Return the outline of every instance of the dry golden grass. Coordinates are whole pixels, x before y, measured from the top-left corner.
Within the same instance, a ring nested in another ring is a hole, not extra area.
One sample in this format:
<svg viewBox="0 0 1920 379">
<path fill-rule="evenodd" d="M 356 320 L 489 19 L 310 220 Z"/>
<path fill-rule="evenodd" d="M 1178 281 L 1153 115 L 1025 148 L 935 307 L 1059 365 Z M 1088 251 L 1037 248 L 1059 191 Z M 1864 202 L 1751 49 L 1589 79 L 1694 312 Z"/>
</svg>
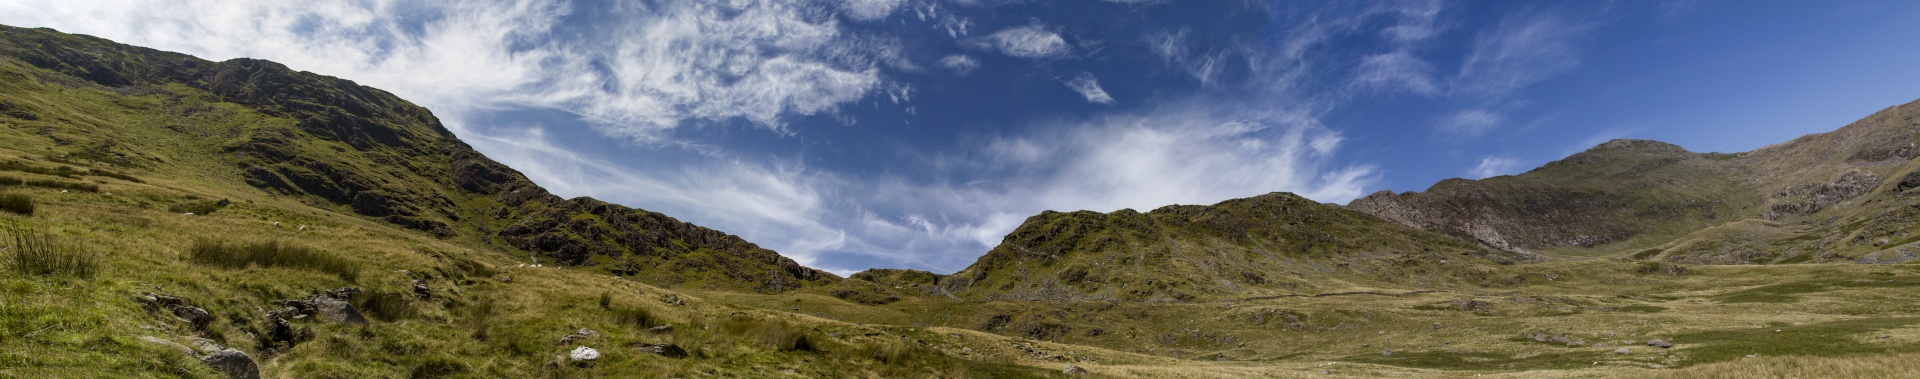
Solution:
<svg viewBox="0 0 1920 379">
<path fill-rule="evenodd" d="M 1764 356 L 1695 366 L 1677 370 L 1651 372 L 1642 377 L 1657 379 L 1747 378 L 1751 379 L 1838 378 L 1872 379 L 1883 378 L 1920 378 L 1920 354 L 1906 353 L 1900 354 L 1844 357 L 1776 356 Z"/>
</svg>

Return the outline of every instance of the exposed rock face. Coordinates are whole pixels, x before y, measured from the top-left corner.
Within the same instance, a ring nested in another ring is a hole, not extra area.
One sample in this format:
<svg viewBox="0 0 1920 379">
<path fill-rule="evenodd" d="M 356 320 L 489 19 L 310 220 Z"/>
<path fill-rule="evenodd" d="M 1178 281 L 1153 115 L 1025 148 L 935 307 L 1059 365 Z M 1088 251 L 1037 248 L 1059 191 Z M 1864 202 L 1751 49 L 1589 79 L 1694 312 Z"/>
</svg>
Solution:
<svg viewBox="0 0 1920 379">
<path fill-rule="evenodd" d="M 256 379 L 260 378 L 258 367 L 254 360 L 243 352 L 229 348 L 205 356 L 200 358 L 202 362 L 216 369 L 232 379 Z"/>
</svg>

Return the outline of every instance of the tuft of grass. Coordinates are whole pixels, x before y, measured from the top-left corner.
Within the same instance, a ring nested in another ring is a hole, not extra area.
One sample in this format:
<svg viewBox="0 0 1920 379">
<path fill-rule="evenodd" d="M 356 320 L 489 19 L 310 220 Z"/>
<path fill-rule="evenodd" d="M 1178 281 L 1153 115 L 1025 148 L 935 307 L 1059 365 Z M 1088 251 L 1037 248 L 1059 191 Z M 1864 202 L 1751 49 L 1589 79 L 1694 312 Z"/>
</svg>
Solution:
<svg viewBox="0 0 1920 379">
<path fill-rule="evenodd" d="M 804 327 L 783 321 L 768 320 L 742 315 L 734 315 L 721 322 L 721 330 L 740 337 L 764 348 L 780 351 L 818 351 L 818 347 Z"/>
<path fill-rule="evenodd" d="M 16 226 L 8 226 L 0 229 L 0 241 L 8 244 L 3 248 L 10 256 L 11 265 L 14 270 L 23 274 L 44 276 L 65 275 L 81 278 L 91 278 L 100 270 L 100 256 L 68 241 L 58 238 L 43 231 Z"/>
<path fill-rule="evenodd" d="M 230 203 L 226 199 L 214 200 L 208 199 L 179 203 L 169 206 L 169 211 L 176 213 L 194 213 L 200 215 L 212 214 Z"/>
<path fill-rule="evenodd" d="M 400 292 L 391 292 L 379 290 L 368 291 L 364 296 L 355 296 L 359 303 L 354 306 L 374 318 L 384 321 L 396 321 L 411 318 L 417 315 L 417 311 L 410 302 L 408 294 Z"/>
<path fill-rule="evenodd" d="M 35 205 L 31 197 L 21 194 L 0 194 L 0 211 L 5 211 L 25 215 L 32 215 L 35 209 Z"/>
<path fill-rule="evenodd" d="M 357 278 L 358 270 L 352 263 L 331 253 L 310 248 L 287 244 L 277 241 L 246 243 L 230 243 L 208 238 L 200 238 L 195 240 L 187 255 L 189 261 L 200 264 L 230 268 L 244 268 L 249 266 L 278 267 L 313 270 L 333 274 L 347 281 L 353 281 Z"/>
<path fill-rule="evenodd" d="M 610 311 L 614 323 L 631 325 L 643 329 L 661 325 L 660 319 L 644 308 L 636 307 L 610 307 L 605 307 Z"/>
</svg>

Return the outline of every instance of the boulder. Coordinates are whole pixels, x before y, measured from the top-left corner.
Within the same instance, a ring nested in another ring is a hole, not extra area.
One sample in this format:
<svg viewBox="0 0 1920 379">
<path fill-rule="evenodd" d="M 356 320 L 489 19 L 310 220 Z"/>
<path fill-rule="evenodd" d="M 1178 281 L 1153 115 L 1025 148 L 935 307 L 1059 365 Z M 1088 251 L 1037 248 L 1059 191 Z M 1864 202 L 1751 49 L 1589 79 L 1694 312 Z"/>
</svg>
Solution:
<svg viewBox="0 0 1920 379">
<path fill-rule="evenodd" d="M 1062 373 L 1068 375 L 1085 375 L 1089 373 L 1086 369 L 1080 367 L 1072 364 L 1066 364 L 1063 368 Z"/>
<path fill-rule="evenodd" d="M 425 282 L 421 280 L 414 280 L 412 287 L 413 292 L 418 298 L 423 300 L 430 299 L 432 296 L 431 290 Z"/>
<path fill-rule="evenodd" d="M 258 366 L 253 359 L 242 352 L 234 349 L 229 348 L 212 353 L 200 358 L 202 362 L 225 374 L 228 378 L 237 379 L 260 379 Z"/>
<path fill-rule="evenodd" d="M 1667 341 L 1659 339 L 1648 340 L 1647 345 L 1660 348 L 1670 348 L 1674 345 Z"/>
<path fill-rule="evenodd" d="M 676 345 L 669 343 L 652 344 L 640 344 L 635 348 L 642 352 L 650 353 L 669 358 L 679 359 L 688 357 L 688 352 Z"/>
<path fill-rule="evenodd" d="M 599 359 L 601 354 L 598 350 L 584 346 L 578 346 L 569 353 L 568 358 L 573 361 L 593 361 Z"/>
<path fill-rule="evenodd" d="M 1625 347 L 1621 347 L 1614 350 L 1615 355 L 1616 354 L 1623 355 L 1631 354 L 1631 350 Z"/>
<path fill-rule="evenodd" d="M 572 344 L 578 341 L 596 337 L 600 335 L 597 331 L 584 328 L 564 336 L 559 340 L 561 345 Z"/>
<path fill-rule="evenodd" d="M 369 321 L 350 303 L 344 300 L 327 297 L 317 297 L 311 300 L 314 312 L 322 319 L 330 322 L 341 323 L 365 324 Z"/>
</svg>

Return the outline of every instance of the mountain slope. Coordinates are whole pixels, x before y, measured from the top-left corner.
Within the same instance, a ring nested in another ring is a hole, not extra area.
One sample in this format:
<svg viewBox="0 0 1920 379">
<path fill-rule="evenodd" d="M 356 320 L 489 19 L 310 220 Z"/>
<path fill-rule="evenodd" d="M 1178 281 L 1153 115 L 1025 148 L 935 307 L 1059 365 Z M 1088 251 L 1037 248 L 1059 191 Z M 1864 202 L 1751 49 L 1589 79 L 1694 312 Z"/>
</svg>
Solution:
<svg viewBox="0 0 1920 379">
<path fill-rule="evenodd" d="M 1488 250 L 1442 236 L 1404 227 L 1332 205 L 1322 204 L 1287 193 L 1274 193 L 1250 198 L 1230 200 L 1210 206 L 1180 205 L 1163 207 L 1147 213 L 1125 210 L 1104 214 L 1087 211 L 1065 213 L 1048 211 L 1030 218 L 972 266 L 941 279 L 942 286 L 965 298 L 1037 300 L 1076 300 L 1179 301 L 1325 292 L 1382 285 L 1438 287 L 1459 283 L 1486 284 L 1494 281 L 1491 266 L 1527 260 L 1528 256 Z"/>
<path fill-rule="evenodd" d="M 562 200 L 527 180 L 524 175 L 485 157 L 457 139 L 426 110 L 382 91 L 337 78 L 290 70 L 276 63 L 245 58 L 217 62 L 42 29 L 0 28 L 0 79 L 8 84 L 4 107 L 35 119 L 14 118 L 22 126 L 46 125 L 39 140 L 23 135 L 21 142 L 56 146 L 43 154 L 61 159 L 108 164 L 137 174 L 192 175 L 208 181 L 246 184 L 223 187 L 234 192 L 246 187 L 306 199 L 313 206 L 360 215 L 445 238 L 477 242 L 538 254 L 545 262 L 599 267 L 609 272 L 657 283 L 711 288 L 780 291 L 836 277 L 798 264 L 739 238 L 662 215 L 585 198 Z M 132 125 L 83 119 L 47 102 L 51 92 L 102 91 L 126 98 L 127 111 L 166 115 Z M 147 143 L 155 140 L 174 141 L 161 147 Z M 235 197 L 234 193 L 208 193 L 212 197 Z"/>
<path fill-rule="evenodd" d="M 1438 183 L 1426 191 L 1396 194 L 1382 191 L 1351 202 L 1350 208 L 1412 227 L 1438 232 L 1508 251 L 1546 251 L 1588 256 L 1631 250 L 1633 258 L 1699 263 L 1781 263 L 1851 259 L 1896 248 L 1911 249 L 1916 201 L 1904 192 L 1920 184 L 1914 160 L 1920 140 L 1920 102 L 1887 109 L 1838 130 L 1738 154 L 1692 153 L 1670 144 L 1648 141 L 1615 140 L 1522 174 L 1477 180 L 1452 179 Z M 1903 185 L 1911 176 L 1915 185 Z"/>
</svg>

